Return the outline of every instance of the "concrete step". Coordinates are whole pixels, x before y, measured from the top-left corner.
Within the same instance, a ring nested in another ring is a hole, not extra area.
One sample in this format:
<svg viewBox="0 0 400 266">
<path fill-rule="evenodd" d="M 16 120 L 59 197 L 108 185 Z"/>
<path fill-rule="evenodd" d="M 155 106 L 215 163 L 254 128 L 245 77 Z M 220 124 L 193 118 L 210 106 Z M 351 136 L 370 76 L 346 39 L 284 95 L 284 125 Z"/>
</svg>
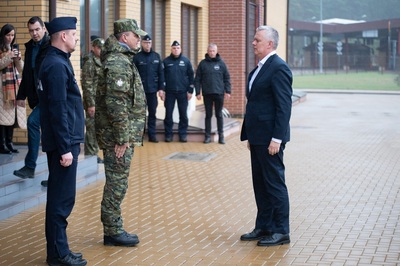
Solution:
<svg viewBox="0 0 400 266">
<path fill-rule="evenodd" d="M 40 185 L 42 180 L 47 180 L 48 176 L 47 165 L 47 158 L 45 153 L 40 153 L 37 161 L 37 165 L 35 173 L 35 178 L 31 179 L 22 179 L 13 175 L 14 170 L 19 169 L 24 166 L 24 160 L 27 150 L 27 146 L 16 146 L 20 153 L 8 155 L 0 155 L 0 220 L 8 218 L 30 208 L 46 202 L 47 188 Z M 78 159 L 77 180 L 77 187 L 78 189 L 98 180 L 104 178 L 104 166 L 97 163 L 97 156 L 84 156 L 82 152 Z"/>
</svg>

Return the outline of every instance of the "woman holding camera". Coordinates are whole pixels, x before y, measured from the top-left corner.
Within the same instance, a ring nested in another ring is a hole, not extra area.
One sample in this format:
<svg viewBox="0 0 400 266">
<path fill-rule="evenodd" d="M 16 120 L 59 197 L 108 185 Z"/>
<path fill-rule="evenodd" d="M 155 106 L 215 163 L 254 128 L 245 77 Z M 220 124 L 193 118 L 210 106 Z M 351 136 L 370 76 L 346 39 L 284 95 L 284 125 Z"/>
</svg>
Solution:
<svg viewBox="0 0 400 266">
<path fill-rule="evenodd" d="M 21 53 L 15 43 L 16 36 L 15 29 L 11 24 L 6 24 L 1 28 L 0 35 L 0 89 L 1 87 L 0 96 L 0 153 L 3 154 L 18 153 L 18 150 L 15 149 L 13 145 L 13 128 L 17 125 L 18 117 L 19 115 L 25 116 L 25 122 L 26 120 L 26 112 L 22 112 L 17 115 L 16 97 L 20 80 L 19 73 L 22 73 L 23 65 L 23 60 L 21 60 Z M 22 127 L 25 125 L 20 125 L 18 126 Z"/>
</svg>

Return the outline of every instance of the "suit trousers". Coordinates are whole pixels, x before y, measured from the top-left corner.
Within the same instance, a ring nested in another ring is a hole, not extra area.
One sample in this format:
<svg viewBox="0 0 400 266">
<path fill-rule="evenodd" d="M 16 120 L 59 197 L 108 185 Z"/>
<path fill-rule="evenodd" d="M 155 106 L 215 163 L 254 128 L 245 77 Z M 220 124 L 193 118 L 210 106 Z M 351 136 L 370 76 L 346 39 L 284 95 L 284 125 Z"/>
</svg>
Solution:
<svg viewBox="0 0 400 266">
<path fill-rule="evenodd" d="M 76 178 L 78 158 L 80 151 L 80 144 L 71 145 L 71 152 L 73 156 L 73 161 L 71 165 L 67 167 L 60 165 L 61 155 L 57 150 L 47 152 L 47 157 L 49 173 L 48 180 L 46 211 L 45 231 L 47 243 L 47 256 L 50 258 L 54 258 L 63 257 L 70 253 L 67 237 L 66 230 L 68 224 L 67 220 L 75 204 L 76 188 Z"/>
<path fill-rule="evenodd" d="M 268 152 L 268 145 L 250 145 L 253 186 L 257 208 L 257 214 L 255 228 L 260 229 L 274 233 L 289 234 L 289 200 L 288 191 L 285 182 L 285 167 L 283 161 L 283 152 L 286 145 L 282 143 L 279 152 L 271 157 Z"/>
</svg>

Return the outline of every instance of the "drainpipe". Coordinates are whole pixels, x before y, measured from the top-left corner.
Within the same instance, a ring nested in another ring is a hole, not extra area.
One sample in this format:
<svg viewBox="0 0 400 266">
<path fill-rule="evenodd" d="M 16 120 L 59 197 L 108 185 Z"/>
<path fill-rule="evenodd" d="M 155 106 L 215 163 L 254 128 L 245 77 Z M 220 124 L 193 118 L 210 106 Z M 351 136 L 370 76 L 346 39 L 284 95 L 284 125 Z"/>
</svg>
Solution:
<svg viewBox="0 0 400 266">
<path fill-rule="evenodd" d="M 50 0 L 49 3 L 49 21 L 50 21 L 56 17 L 56 1 L 58 0 Z"/>
</svg>

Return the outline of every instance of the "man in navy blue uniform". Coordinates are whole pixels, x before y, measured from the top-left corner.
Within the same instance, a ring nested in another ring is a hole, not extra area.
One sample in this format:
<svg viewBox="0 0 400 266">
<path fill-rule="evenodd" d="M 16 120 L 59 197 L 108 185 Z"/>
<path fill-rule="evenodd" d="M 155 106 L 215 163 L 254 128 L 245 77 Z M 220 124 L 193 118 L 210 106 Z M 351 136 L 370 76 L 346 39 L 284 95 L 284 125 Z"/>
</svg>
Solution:
<svg viewBox="0 0 400 266">
<path fill-rule="evenodd" d="M 163 60 L 164 68 L 164 73 L 166 85 L 165 86 L 165 100 L 164 104 L 166 109 L 164 124 L 165 130 L 165 142 L 171 142 L 173 138 L 173 112 L 176 101 L 178 105 L 179 115 L 179 124 L 178 126 L 179 142 L 187 142 L 187 138 L 188 118 L 187 114 L 188 102 L 191 98 L 194 90 L 194 71 L 191 63 L 189 59 L 181 54 L 181 47 L 178 41 L 174 41 L 171 46 L 171 54 Z"/>
<path fill-rule="evenodd" d="M 289 228 L 289 199 L 287 187 L 285 183 L 285 166 L 283 162 L 285 145 L 290 139 L 290 129 L 289 122 L 291 114 L 292 100 L 292 73 L 288 66 L 276 53 L 279 40 L 278 32 L 270 26 L 261 26 L 257 29 L 252 43 L 255 55 L 260 59 L 258 66 L 249 75 L 246 93 L 247 98 L 246 111 L 242 127 L 240 140 L 248 140 L 247 146 L 250 150 L 253 185 L 257 209 L 255 228 L 252 232 L 240 236 L 242 241 L 251 241 L 258 240 L 257 246 L 272 246 L 290 243 Z"/>
<path fill-rule="evenodd" d="M 142 38 L 141 43 L 142 49 L 139 53 L 135 55 L 133 61 L 137 68 L 141 77 L 141 79 L 146 95 L 147 107 L 148 113 L 147 126 L 147 130 L 149 141 L 152 142 L 157 143 L 158 141 L 156 137 L 156 110 L 158 105 L 157 90 L 160 98 L 164 101 L 164 86 L 165 82 L 164 77 L 164 71 L 162 61 L 160 55 L 152 50 L 152 41 L 151 36 L 147 35 Z"/>
<path fill-rule="evenodd" d="M 43 61 L 38 76 L 38 90 L 40 113 L 40 120 L 42 128 L 42 149 L 47 155 L 49 175 L 48 181 L 45 230 L 47 245 L 47 264 L 52 265 L 66 265 L 83 266 L 88 262 L 82 258 L 82 254 L 72 252 L 69 248 L 66 232 L 68 218 L 74 206 L 76 193 L 76 178 L 78 158 L 80 151 L 80 144 L 84 142 L 84 112 L 81 94 L 69 59 L 70 55 L 75 49 L 78 40 L 76 29 L 77 18 L 73 17 L 54 18 L 50 23 L 45 23 L 51 39 L 51 44 Z"/>
</svg>

